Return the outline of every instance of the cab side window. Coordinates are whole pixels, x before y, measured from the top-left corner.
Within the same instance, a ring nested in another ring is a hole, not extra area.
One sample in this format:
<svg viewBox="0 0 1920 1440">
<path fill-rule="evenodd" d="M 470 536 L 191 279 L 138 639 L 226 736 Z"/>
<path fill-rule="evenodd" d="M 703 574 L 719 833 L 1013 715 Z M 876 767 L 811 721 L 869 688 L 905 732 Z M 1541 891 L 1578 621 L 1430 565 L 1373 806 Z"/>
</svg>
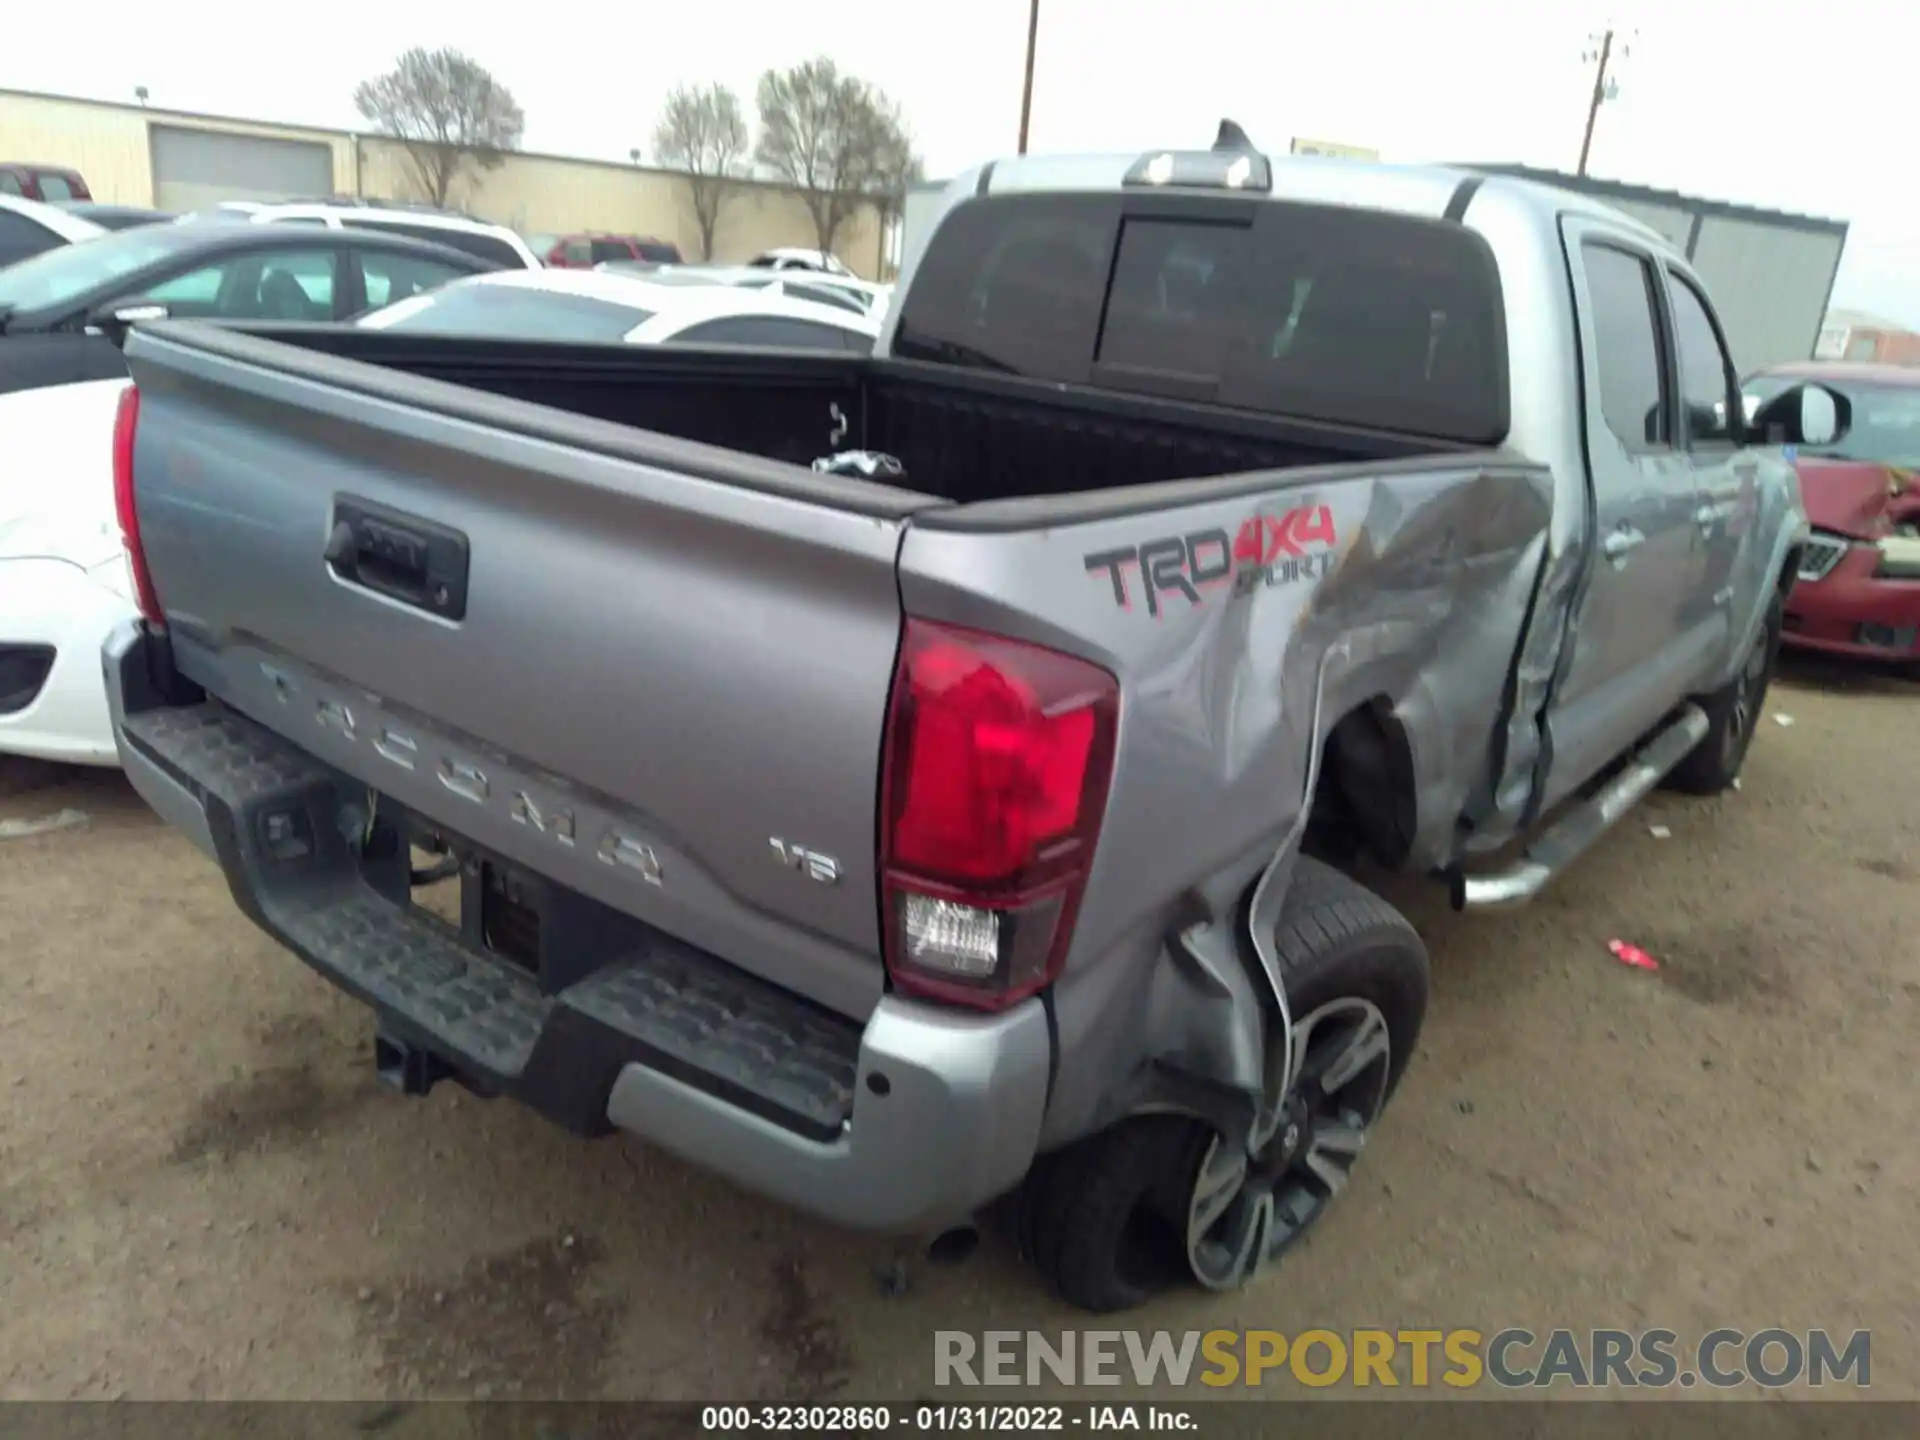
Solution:
<svg viewBox="0 0 1920 1440">
<path fill-rule="evenodd" d="M 182 274 L 148 288 L 140 298 L 165 305 L 176 318 L 222 318 L 297 321 L 324 321 L 332 318 L 337 256 L 332 250 L 242 254 Z"/>
<path fill-rule="evenodd" d="M 1737 402 L 1735 374 L 1705 300 L 1691 283 L 1670 271 L 1670 288 L 1686 439 L 1694 445 L 1724 445 L 1734 443 L 1737 433 L 1734 428 Z"/>
<path fill-rule="evenodd" d="M 1665 400 L 1665 363 L 1654 306 L 1654 275 L 1648 262 L 1624 250 L 1589 241 L 1581 246 L 1594 332 L 1601 413 L 1609 430 L 1631 451 L 1669 448 L 1672 444 Z"/>
<path fill-rule="evenodd" d="M 383 306 L 438 287 L 466 273 L 450 266 L 406 255 L 362 250 L 360 258 L 367 304 L 370 308 Z"/>
</svg>

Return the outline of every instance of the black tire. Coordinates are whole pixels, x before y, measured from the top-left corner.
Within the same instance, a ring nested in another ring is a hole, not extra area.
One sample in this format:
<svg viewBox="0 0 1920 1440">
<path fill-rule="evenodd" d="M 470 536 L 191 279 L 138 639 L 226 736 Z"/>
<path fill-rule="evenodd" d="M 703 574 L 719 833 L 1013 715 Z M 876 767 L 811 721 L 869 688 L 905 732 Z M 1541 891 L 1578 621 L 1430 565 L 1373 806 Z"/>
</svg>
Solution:
<svg viewBox="0 0 1920 1440">
<path fill-rule="evenodd" d="M 1387 1021 L 1392 1044 L 1387 1094 L 1390 1099 L 1411 1061 L 1424 1020 L 1430 991 L 1430 960 L 1417 931 L 1391 904 L 1339 871 L 1304 855 L 1297 863 L 1275 932 L 1276 952 L 1285 973 L 1289 1006 L 1296 1019 L 1337 998 L 1354 996 L 1375 1002 Z"/>
<path fill-rule="evenodd" d="M 1095 1314 L 1133 1308 L 1168 1286 L 1190 1279 L 1185 1230 L 1193 1190 L 1216 1133 L 1204 1123 L 1182 1115 L 1136 1116 L 1038 1161 L 1016 1199 L 1010 1216 L 1019 1248 L 1066 1301 Z M 1351 997 L 1371 1002 L 1385 1020 L 1391 1043 L 1386 1095 L 1398 1086 L 1423 1024 L 1429 989 L 1429 958 L 1413 927 L 1383 900 L 1322 862 L 1300 858 L 1274 936 L 1286 975 L 1289 1003 L 1297 1019 L 1335 1000 Z"/>
<path fill-rule="evenodd" d="M 1662 786 L 1675 792 L 1699 796 L 1715 796 L 1729 789 L 1738 777 L 1763 714 L 1766 697 L 1777 663 L 1783 624 L 1783 600 L 1777 593 L 1771 600 L 1762 630 L 1739 673 L 1730 683 L 1701 703 L 1709 721 L 1709 730 L 1699 745 L 1666 778 Z"/>
<path fill-rule="evenodd" d="M 1199 1122 L 1177 1114 L 1131 1117 L 1104 1131 L 1039 1159 L 1016 1201 L 1017 1240 L 1023 1254 L 1063 1299 L 1089 1313 L 1103 1314 L 1132 1309 L 1183 1278 L 1177 1226 L 1179 1180 L 1196 1143 L 1212 1133 Z"/>
</svg>

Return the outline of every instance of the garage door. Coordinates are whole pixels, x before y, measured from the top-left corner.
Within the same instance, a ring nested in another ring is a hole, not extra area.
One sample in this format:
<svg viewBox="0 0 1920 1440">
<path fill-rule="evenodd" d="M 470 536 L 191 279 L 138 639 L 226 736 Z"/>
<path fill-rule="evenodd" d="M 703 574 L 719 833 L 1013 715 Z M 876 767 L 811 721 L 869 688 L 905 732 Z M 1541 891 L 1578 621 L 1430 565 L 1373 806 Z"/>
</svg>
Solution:
<svg viewBox="0 0 1920 1440">
<path fill-rule="evenodd" d="M 332 148 L 324 143 L 280 140 L 156 125 L 150 131 L 156 207 L 179 212 L 202 209 L 223 200 L 266 200 L 325 197 L 335 192 Z"/>
</svg>

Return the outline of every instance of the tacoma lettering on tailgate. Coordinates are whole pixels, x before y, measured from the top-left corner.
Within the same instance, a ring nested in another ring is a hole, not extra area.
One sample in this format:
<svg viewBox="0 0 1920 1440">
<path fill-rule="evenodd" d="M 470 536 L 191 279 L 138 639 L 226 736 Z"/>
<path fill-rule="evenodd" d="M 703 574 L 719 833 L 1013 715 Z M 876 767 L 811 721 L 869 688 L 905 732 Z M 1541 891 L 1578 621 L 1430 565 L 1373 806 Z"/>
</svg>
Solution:
<svg viewBox="0 0 1920 1440">
<path fill-rule="evenodd" d="M 431 737 L 418 737 L 394 726 L 370 721 L 373 753 L 404 772 L 418 771 L 423 758 L 429 762 L 431 773 L 446 792 L 472 804 L 492 807 L 500 802 L 487 770 L 455 753 L 431 749 Z M 499 790 L 506 795 L 506 813 L 512 821 L 567 849 L 576 848 L 580 826 L 573 807 L 542 801 L 533 787 L 521 787 L 511 775 Z M 598 824 L 593 853 L 601 863 L 638 876 L 645 884 L 663 885 L 662 866 L 654 846 L 611 823 Z M 313 715 L 318 724 L 350 743 L 362 738 L 362 721 L 344 701 L 324 695 L 314 697 Z M 262 663 L 260 668 L 281 703 L 291 703 L 302 694 L 303 685 L 278 667 Z"/>
</svg>

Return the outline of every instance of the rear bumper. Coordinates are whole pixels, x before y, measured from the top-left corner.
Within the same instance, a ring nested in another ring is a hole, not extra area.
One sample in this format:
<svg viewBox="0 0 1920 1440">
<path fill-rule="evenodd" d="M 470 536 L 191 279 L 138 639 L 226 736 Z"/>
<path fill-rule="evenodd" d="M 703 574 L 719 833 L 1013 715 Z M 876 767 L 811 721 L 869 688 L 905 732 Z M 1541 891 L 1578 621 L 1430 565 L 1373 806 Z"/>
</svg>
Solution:
<svg viewBox="0 0 1920 1440">
<path fill-rule="evenodd" d="M 1920 580 L 1884 579 L 1874 575 L 1880 554 L 1871 544 L 1853 545 L 1829 573 L 1818 581 L 1801 580 L 1792 590 L 1786 603 L 1783 643 L 1808 650 L 1867 659 L 1920 659 Z"/>
<path fill-rule="evenodd" d="M 135 621 L 110 635 L 103 655 L 121 762 L 133 786 L 161 816 L 219 862 L 239 908 L 312 968 L 374 1009 L 381 1028 L 491 1091 L 512 1095 L 578 1133 L 625 1129 L 746 1186 L 839 1225 L 900 1233 L 949 1225 L 1018 1183 L 1033 1160 L 1047 1103 L 1052 1041 L 1038 1000 L 996 1017 L 957 1013 L 885 996 L 863 1026 L 659 933 L 554 994 L 542 993 L 534 977 L 379 893 L 365 879 L 336 822 L 341 804 L 366 792 L 268 730 L 217 704 L 164 706 L 153 693 L 153 642 Z"/>
</svg>

